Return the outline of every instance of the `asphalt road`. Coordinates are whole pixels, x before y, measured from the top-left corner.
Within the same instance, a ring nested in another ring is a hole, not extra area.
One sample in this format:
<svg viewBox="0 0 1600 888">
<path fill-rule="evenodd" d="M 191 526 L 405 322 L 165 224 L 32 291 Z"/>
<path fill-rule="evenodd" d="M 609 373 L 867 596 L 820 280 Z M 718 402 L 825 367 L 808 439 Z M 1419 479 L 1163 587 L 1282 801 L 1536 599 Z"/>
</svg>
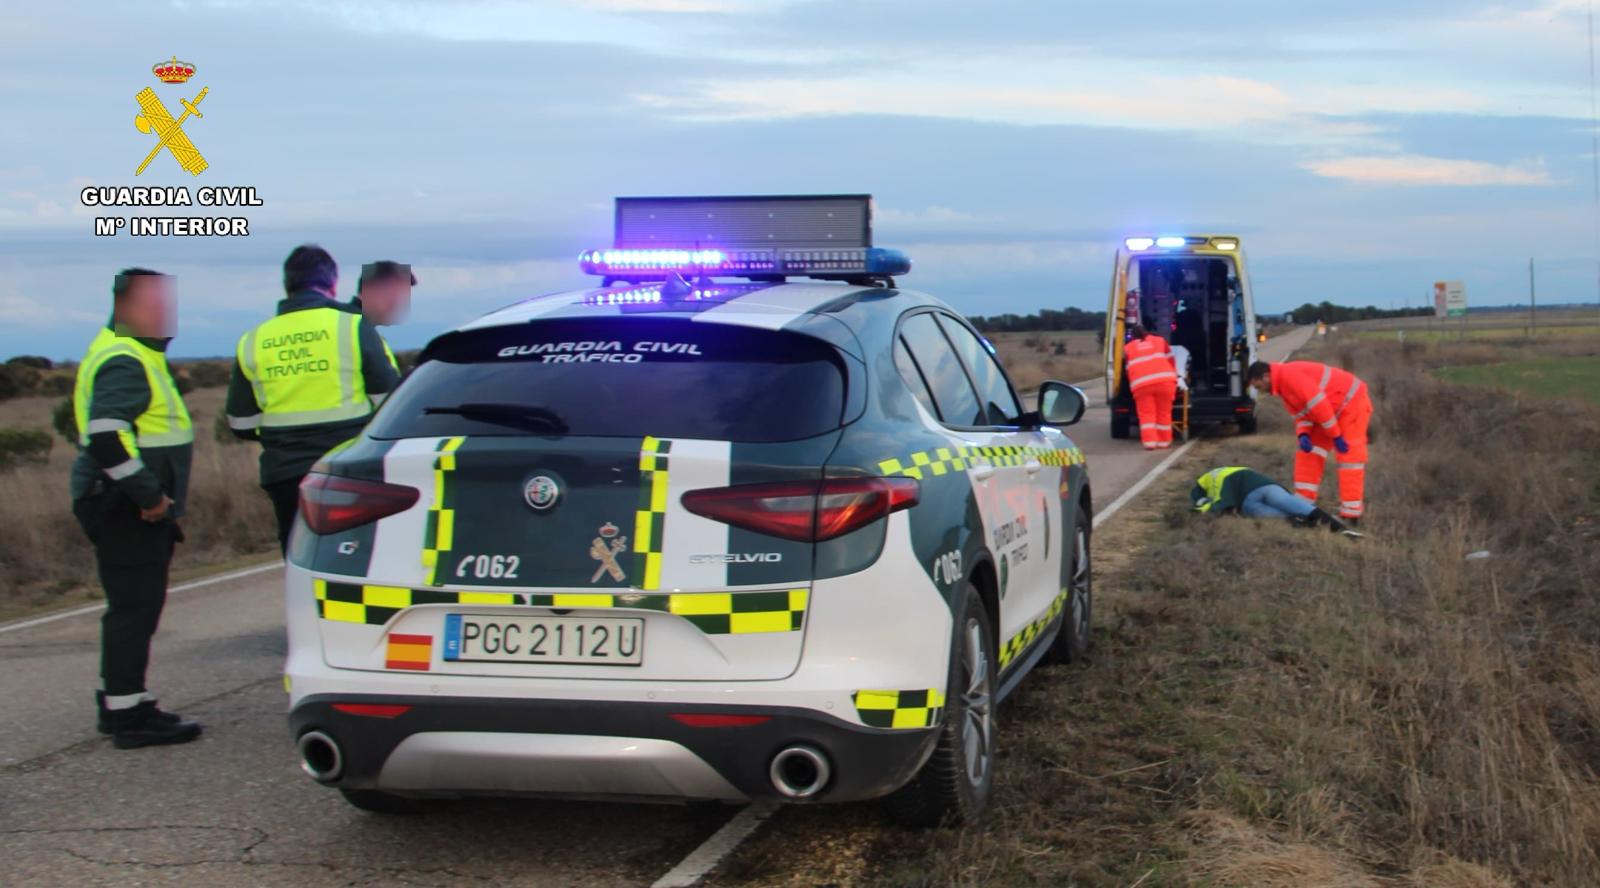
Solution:
<svg viewBox="0 0 1600 888">
<path fill-rule="evenodd" d="M 301 775 L 287 737 L 280 672 L 285 650 L 278 570 L 174 594 L 155 644 L 151 682 L 166 706 L 203 721 L 208 731 L 198 742 L 178 747 L 119 752 L 93 732 L 92 691 L 97 686 L 98 619 L 86 614 L 12 631 L 0 626 L 0 694 L 8 715 L 0 725 L 0 885 L 238 884 L 311 886 L 336 885 L 648 885 L 703 842 L 731 815 L 728 808 L 495 801 L 454 802 L 424 817 L 388 818 L 363 814 Z M 1087 456 L 1096 500 L 1102 508 L 1148 473 L 1165 453 L 1146 454 L 1136 441 L 1111 441 L 1107 409 L 1099 405 L 1071 432 Z M 1310 337 L 1309 328 L 1267 343 L 1265 357 L 1279 360 Z M 1103 386 L 1089 387 L 1094 402 L 1103 400 Z"/>
</svg>

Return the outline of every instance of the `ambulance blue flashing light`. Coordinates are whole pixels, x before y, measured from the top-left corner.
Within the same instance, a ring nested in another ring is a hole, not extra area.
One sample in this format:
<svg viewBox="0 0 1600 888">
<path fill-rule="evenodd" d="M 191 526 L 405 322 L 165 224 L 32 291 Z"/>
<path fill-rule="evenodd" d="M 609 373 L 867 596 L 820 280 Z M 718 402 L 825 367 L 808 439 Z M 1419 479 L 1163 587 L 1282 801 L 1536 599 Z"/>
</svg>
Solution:
<svg viewBox="0 0 1600 888">
<path fill-rule="evenodd" d="M 912 261 L 900 251 L 885 248 L 868 247 L 840 249 L 602 249 L 587 251 L 579 256 L 584 273 L 620 278 L 641 280 L 663 278 L 675 273 L 688 275 L 777 276 L 895 276 L 909 273 Z"/>
<path fill-rule="evenodd" d="M 1155 244 L 1155 239 L 1148 237 L 1132 237 L 1125 240 L 1125 244 L 1128 249 L 1132 251 L 1141 251 L 1149 249 Z"/>
<path fill-rule="evenodd" d="M 1166 248 L 1175 248 L 1184 246 L 1186 242 L 1185 238 L 1176 236 L 1163 236 L 1157 238 L 1155 242 L 1157 247 Z"/>
</svg>

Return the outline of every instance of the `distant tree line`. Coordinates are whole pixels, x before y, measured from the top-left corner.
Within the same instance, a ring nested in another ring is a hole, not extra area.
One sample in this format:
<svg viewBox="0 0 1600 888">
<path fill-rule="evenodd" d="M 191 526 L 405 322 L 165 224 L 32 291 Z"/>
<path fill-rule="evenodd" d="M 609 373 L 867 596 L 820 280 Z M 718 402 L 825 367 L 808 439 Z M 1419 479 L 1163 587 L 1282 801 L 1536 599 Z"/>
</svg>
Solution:
<svg viewBox="0 0 1600 888">
<path fill-rule="evenodd" d="M 1041 332 L 1103 330 L 1106 316 L 1104 312 L 1089 312 L 1074 307 L 1062 310 L 1046 309 L 1025 316 L 1012 313 L 989 316 L 968 316 L 969 321 L 981 332 Z"/>
<path fill-rule="evenodd" d="M 1392 309 L 1381 309 L 1371 305 L 1360 308 L 1334 305 L 1326 300 L 1318 304 L 1306 303 L 1290 312 L 1295 322 L 1302 324 L 1320 321 L 1327 323 L 1336 323 L 1387 318 L 1433 316 L 1434 312 L 1433 306 Z"/>
</svg>

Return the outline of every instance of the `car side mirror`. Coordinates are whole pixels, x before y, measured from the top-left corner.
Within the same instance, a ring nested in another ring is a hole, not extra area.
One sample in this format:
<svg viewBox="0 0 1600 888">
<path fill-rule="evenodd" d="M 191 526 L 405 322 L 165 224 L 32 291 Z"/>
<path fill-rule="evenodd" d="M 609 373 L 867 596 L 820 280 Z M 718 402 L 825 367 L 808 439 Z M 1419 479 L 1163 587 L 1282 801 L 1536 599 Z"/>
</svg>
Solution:
<svg viewBox="0 0 1600 888">
<path fill-rule="evenodd" d="M 1048 380 L 1041 384 L 1038 394 L 1038 413 L 1045 424 L 1055 426 L 1069 426 L 1081 420 L 1088 406 L 1087 396 L 1075 386 L 1060 381 Z"/>
</svg>

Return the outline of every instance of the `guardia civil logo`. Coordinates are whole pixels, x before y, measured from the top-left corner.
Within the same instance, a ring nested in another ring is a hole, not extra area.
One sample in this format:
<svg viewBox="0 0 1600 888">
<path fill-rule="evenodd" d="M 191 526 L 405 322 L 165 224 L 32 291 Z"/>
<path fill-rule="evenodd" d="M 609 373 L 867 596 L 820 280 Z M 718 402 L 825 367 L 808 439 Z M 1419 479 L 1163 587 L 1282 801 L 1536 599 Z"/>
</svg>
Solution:
<svg viewBox="0 0 1600 888">
<path fill-rule="evenodd" d="M 202 88 L 192 101 L 180 96 L 178 100 L 184 110 L 175 120 L 153 89 L 146 87 L 135 96 L 141 111 L 135 118 L 135 127 L 142 133 L 156 135 L 156 143 L 136 169 L 136 175 L 141 175 L 154 159 L 166 149 L 182 169 L 195 176 L 208 169 L 208 162 L 188 137 L 182 127 L 184 123 L 191 115 L 198 119 L 203 117 L 198 107 L 208 94 L 208 88 Z M 169 61 L 156 63 L 152 68 L 153 74 L 165 84 L 183 85 L 194 75 L 196 69 L 192 63 L 179 61 L 174 55 Z"/>
</svg>

